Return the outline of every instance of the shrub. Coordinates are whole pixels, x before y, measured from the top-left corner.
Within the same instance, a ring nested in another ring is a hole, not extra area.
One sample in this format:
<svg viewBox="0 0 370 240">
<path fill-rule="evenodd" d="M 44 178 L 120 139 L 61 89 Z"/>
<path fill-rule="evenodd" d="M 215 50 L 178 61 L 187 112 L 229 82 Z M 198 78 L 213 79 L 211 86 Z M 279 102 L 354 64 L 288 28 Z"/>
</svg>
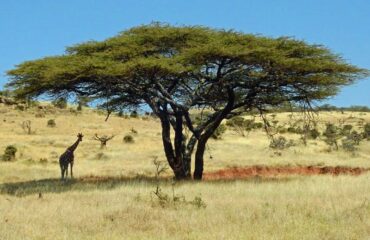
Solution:
<svg viewBox="0 0 370 240">
<path fill-rule="evenodd" d="M 138 112 L 134 110 L 134 112 L 133 110 L 130 114 L 130 117 L 134 118 L 138 118 Z"/>
<path fill-rule="evenodd" d="M 269 147 L 273 149 L 280 149 L 280 150 L 288 148 L 292 146 L 294 146 L 294 144 L 293 140 L 289 140 L 289 142 L 285 137 L 281 136 L 277 137 L 279 138 L 272 138 L 271 142 L 270 143 Z"/>
<path fill-rule="evenodd" d="M 64 98 L 59 98 L 57 99 L 56 99 L 52 101 L 52 105 L 58 108 L 63 109 L 67 108 L 67 100 Z"/>
<path fill-rule="evenodd" d="M 217 140 L 220 139 L 221 139 L 222 135 L 226 132 L 227 128 L 224 124 L 219 125 L 218 127 L 212 135 L 212 138 Z"/>
<path fill-rule="evenodd" d="M 124 142 L 127 143 L 134 143 L 134 137 L 133 136 L 128 134 L 129 135 L 125 135 L 123 139 Z"/>
<path fill-rule="evenodd" d="M 333 124 L 329 123 L 327 125 L 326 123 L 326 128 L 323 134 L 326 137 L 325 142 L 330 146 L 334 146 L 337 151 L 338 149 L 338 145 L 337 140 L 341 137 L 341 133 L 339 128 Z"/>
<path fill-rule="evenodd" d="M 118 117 L 123 117 L 124 115 L 124 113 L 121 109 L 117 114 Z"/>
<path fill-rule="evenodd" d="M 367 138 L 365 139 L 370 140 L 370 123 L 366 123 L 364 126 L 364 132 L 363 134 L 364 138 Z"/>
<path fill-rule="evenodd" d="M 346 136 L 348 140 L 349 140 L 353 141 L 355 145 L 359 145 L 360 141 L 364 138 L 363 137 L 361 134 L 354 130 L 355 131 L 353 131 Z"/>
<path fill-rule="evenodd" d="M 54 119 L 49 119 L 47 122 L 47 126 L 49 127 L 53 127 L 51 128 L 56 127 L 56 123 Z"/>
<path fill-rule="evenodd" d="M 3 161 L 10 161 L 15 159 L 15 155 L 17 151 L 17 148 L 16 147 L 12 145 L 8 145 L 5 150 L 4 153 L 4 155 L 2 157 Z"/>
<path fill-rule="evenodd" d="M 25 111 L 26 110 L 26 106 L 22 104 L 17 104 L 15 107 L 15 109 L 21 111 Z"/>
<path fill-rule="evenodd" d="M 264 124 L 261 122 L 256 122 L 253 124 L 253 128 L 256 129 L 260 129 L 264 127 Z"/>
<path fill-rule="evenodd" d="M 235 116 L 237 117 L 234 117 L 227 121 L 226 125 L 232 127 L 238 126 L 240 127 L 244 127 L 245 118 L 244 120 L 244 118 L 240 116 Z"/>
<path fill-rule="evenodd" d="M 354 152 L 358 149 L 355 146 L 356 144 L 354 140 L 347 138 L 342 140 L 342 147 L 345 151 L 350 152 Z"/>
<path fill-rule="evenodd" d="M 342 131 L 342 135 L 346 136 L 350 134 L 350 133 L 353 128 L 354 127 L 350 124 L 347 124 L 343 126 Z"/>
<path fill-rule="evenodd" d="M 315 128 L 313 129 L 308 130 L 307 134 L 307 138 L 312 139 L 316 139 L 320 136 L 320 132 Z"/>
</svg>

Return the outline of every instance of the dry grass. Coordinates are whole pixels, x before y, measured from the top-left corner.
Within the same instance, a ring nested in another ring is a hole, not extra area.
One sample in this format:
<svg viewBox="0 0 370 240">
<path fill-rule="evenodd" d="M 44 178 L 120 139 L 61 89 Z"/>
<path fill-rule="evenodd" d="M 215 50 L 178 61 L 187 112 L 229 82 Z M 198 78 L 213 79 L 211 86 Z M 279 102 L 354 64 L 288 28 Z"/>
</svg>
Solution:
<svg viewBox="0 0 370 240">
<path fill-rule="evenodd" d="M 103 116 L 88 109 L 78 116 L 67 112 L 46 113 L 45 118 L 35 118 L 35 112 L 22 112 L 0 107 L 0 152 L 8 145 L 14 144 L 18 149 L 16 162 L 0 162 L 0 239 L 282 239 L 370 239 L 370 175 L 352 176 L 320 176 L 310 177 L 294 176 L 285 178 L 267 179 L 255 178 L 246 180 L 193 183 L 178 183 L 175 188 L 176 193 L 190 200 L 200 195 L 207 205 L 206 209 L 199 209 L 191 205 L 160 207 L 150 196 L 154 188 L 152 156 L 164 159 L 160 136 L 160 126 L 157 120 L 126 119 L 113 116 L 106 123 Z M 268 146 L 268 140 L 262 131 L 253 131 L 246 138 L 228 130 L 222 140 L 210 140 L 205 162 L 205 170 L 210 171 L 232 166 L 247 166 L 257 164 L 270 165 L 314 165 L 370 167 L 370 142 L 364 141 L 355 155 L 341 151 L 328 153 L 327 146 L 321 141 L 309 141 L 308 146 L 299 145 L 283 151 L 281 156 L 277 156 Z M 86 135 L 75 153 L 75 165 L 74 172 L 77 179 L 66 183 L 59 183 L 58 156 L 75 141 L 78 131 Z M 322 122 L 336 122 L 346 119 L 355 123 L 361 118 L 370 123 L 370 113 L 324 113 L 319 116 Z M 95 133 L 102 135 L 116 135 L 107 145 L 107 149 L 101 150 L 99 142 L 92 139 Z M 23 120 L 31 120 L 35 134 L 27 135 L 19 125 Z M 135 143 L 127 144 L 122 141 L 124 135 L 128 134 L 133 127 L 139 132 L 134 135 Z M 160 184 L 165 192 L 172 194 L 170 181 L 164 180 Z M 276 118 L 281 122 L 289 120 L 288 114 L 278 114 Z M 53 128 L 46 127 L 48 119 L 55 119 L 57 126 Z M 297 135 L 285 134 L 287 138 L 297 139 Z M 45 164 L 39 159 L 48 159 Z M 43 198 L 37 198 L 40 191 Z M 92 175 L 100 178 L 88 178 Z"/>
</svg>

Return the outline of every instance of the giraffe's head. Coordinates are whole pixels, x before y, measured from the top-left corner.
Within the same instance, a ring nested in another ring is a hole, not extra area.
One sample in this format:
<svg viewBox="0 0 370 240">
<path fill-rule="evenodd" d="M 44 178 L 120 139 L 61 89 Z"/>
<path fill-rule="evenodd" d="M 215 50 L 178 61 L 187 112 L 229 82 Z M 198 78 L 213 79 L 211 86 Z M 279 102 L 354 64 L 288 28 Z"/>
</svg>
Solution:
<svg viewBox="0 0 370 240">
<path fill-rule="evenodd" d="M 78 135 L 77 136 L 79 141 L 82 141 L 83 136 L 82 133 L 78 133 Z"/>
</svg>

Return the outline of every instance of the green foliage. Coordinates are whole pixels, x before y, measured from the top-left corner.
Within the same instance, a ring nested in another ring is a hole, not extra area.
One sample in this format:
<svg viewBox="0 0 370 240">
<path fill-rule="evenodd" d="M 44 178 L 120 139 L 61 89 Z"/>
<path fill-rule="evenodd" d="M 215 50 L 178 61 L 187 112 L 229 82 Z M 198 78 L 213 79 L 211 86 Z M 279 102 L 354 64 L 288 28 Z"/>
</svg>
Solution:
<svg viewBox="0 0 370 240">
<path fill-rule="evenodd" d="M 65 98 L 61 97 L 62 98 L 58 98 L 52 101 L 52 105 L 55 107 L 62 109 L 66 109 L 67 107 L 67 100 Z"/>
<path fill-rule="evenodd" d="M 314 139 L 314 140 L 318 138 L 320 136 L 320 132 L 315 128 L 308 130 L 307 134 L 307 138 L 310 139 Z"/>
<path fill-rule="evenodd" d="M 30 97 L 48 94 L 58 96 L 71 93 L 92 97 L 101 101 L 104 108 L 114 112 L 120 109 L 137 109 L 145 105 L 157 114 L 162 116 L 161 120 L 166 123 L 162 127 L 169 126 L 173 128 L 177 124 L 168 124 L 168 121 L 180 121 L 184 125 L 183 119 L 189 115 L 191 109 L 213 109 L 204 122 L 189 124 L 188 128 L 196 127 L 198 135 L 203 136 L 205 143 L 212 136 L 213 126 L 217 126 L 231 115 L 252 111 L 257 108 L 268 109 L 285 104 L 290 104 L 325 99 L 336 94 L 340 88 L 369 75 L 368 71 L 346 63 L 343 58 L 320 45 L 313 44 L 287 37 L 273 38 L 227 30 L 215 29 L 199 26 L 186 26 L 176 27 L 166 24 L 154 23 L 129 29 L 111 38 L 101 41 L 90 41 L 67 48 L 66 54 L 22 63 L 14 69 L 7 72 L 10 80 L 7 86 L 12 89 L 17 97 Z M 172 147 L 165 147 L 166 152 Z M 174 119 L 176 115 L 182 117 Z M 167 156 L 175 154 L 170 152 Z M 163 131 L 167 134 L 171 131 Z"/>
<path fill-rule="evenodd" d="M 342 129 L 342 135 L 346 136 L 350 134 L 352 129 L 353 129 L 353 126 L 351 124 L 347 124 L 343 126 Z"/>
<path fill-rule="evenodd" d="M 326 128 L 323 134 L 323 136 L 325 136 L 326 137 L 325 142 L 326 143 L 331 147 L 335 147 L 335 150 L 337 150 L 339 149 L 337 140 L 341 137 L 341 132 L 340 128 L 331 123 L 327 123 L 329 124 L 326 124 Z"/>
<path fill-rule="evenodd" d="M 226 132 L 227 128 L 224 124 L 220 124 L 217 129 L 213 132 L 212 137 L 212 138 L 217 140 L 221 139 L 223 134 Z"/>
<path fill-rule="evenodd" d="M 47 122 L 47 126 L 52 128 L 56 127 L 56 123 L 54 119 L 49 119 Z"/>
<path fill-rule="evenodd" d="M 290 147 L 295 145 L 293 140 L 289 140 L 289 142 L 285 137 L 281 136 L 277 137 L 279 138 L 272 138 L 269 146 L 270 148 L 275 149 L 282 150 Z"/>
<path fill-rule="evenodd" d="M 2 158 L 3 161 L 11 161 L 15 159 L 15 155 L 17 151 L 17 148 L 13 145 L 8 145 L 5 150 L 3 155 Z"/>
<path fill-rule="evenodd" d="M 361 141 L 362 139 L 363 141 L 363 137 L 362 134 L 361 134 L 354 130 L 355 131 L 353 131 L 348 134 L 347 135 L 346 137 L 347 139 L 352 141 L 355 145 L 359 145 Z"/>
<path fill-rule="evenodd" d="M 363 132 L 364 138 L 366 138 L 368 140 L 370 140 L 370 123 L 366 123 L 364 126 L 364 134 Z"/>
</svg>

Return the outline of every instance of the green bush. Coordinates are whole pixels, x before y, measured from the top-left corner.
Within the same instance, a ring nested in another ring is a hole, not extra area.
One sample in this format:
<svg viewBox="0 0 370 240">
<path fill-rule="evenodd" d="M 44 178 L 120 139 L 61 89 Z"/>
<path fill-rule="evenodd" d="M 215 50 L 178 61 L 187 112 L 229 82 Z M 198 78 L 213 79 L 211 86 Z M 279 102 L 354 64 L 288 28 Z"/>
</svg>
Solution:
<svg viewBox="0 0 370 240">
<path fill-rule="evenodd" d="M 351 140 L 353 139 L 345 138 L 347 139 L 343 139 L 342 142 L 342 147 L 345 151 L 350 152 L 354 152 L 358 149 L 354 146 L 356 145 L 355 141 Z"/>
<path fill-rule="evenodd" d="M 212 138 L 217 140 L 222 138 L 222 135 L 226 132 L 227 128 L 224 124 L 223 124 L 219 125 L 219 126 L 212 135 Z"/>
<path fill-rule="evenodd" d="M 245 120 L 244 118 L 240 116 L 235 116 L 237 117 L 234 117 L 230 119 L 226 122 L 226 125 L 232 127 L 236 126 L 240 127 L 244 127 Z"/>
<path fill-rule="evenodd" d="M 252 127 L 253 125 L 253 129 L 260 129 L 264 127 L 264 124 L 261 122 L 257 122 L 253 123 Z"/>
<path fill-rule="evenodd" d="M 54 119 L 49 119 L 47 122 L 47 126 L 52 128 L 55 127 L 56 127 L 56 123 Z"/>
<path fill-rule="evenodd" d="M 363 134 L 364 138 L 367 138 L 365 139 L 370 140 L 370 123 L 366 123 L 364 126 L 364 132 Z"/>
<path fill-rule="evenodd" d="M 277 149 L 282 150 L 288 148 L 292 146 L 294 146 L 294 144 L 293 140 L 289 140 L 289 142 L 285 137 L 281 136 L 277 137 L 279 138 L 272 138 L 271 142 L 270 143 L 269 147 L 273 149 Z"/>
<path fill-rule="evenodd" d="M 123 139 L 124 142 L 127 143 L 134 143 L 134 137 L 133 136 L 128 134 L 129 135 L 125 135 Z"/>
<path fill-rule="evenodd" d="M 361 134 L 354 130 L 355 131 L 350 132 L 352 133 L 347 134 L 346 138 L 354 142 L 355 145 L 359 145 L 359 144 L 363 138 L 363 136 Z"/>
<path fill-rule="evenodd" d="M 15 155 L 17 151 L 17 148 L 16 147 L 12 145 L 8 145 L 5 150 L 4 153 L 3 157 L 2 155 L 2 160 L 5 161 L 11 161 L 15 159 Z"/>
<path fill-rule="evenodd" d="M 350 124 L 347 124 L 343 126 L 342 131 L 342 135 L 346 136 L 350 134 L 350 133 L 353 128 L 354 127 Z"/>
<path fill-rule="evenodd" d="M 131 118 L 138 118 L 138 112 L 134 110 L 134 111 L 131 112 L 130 115 Z"/>
<path fill-rule="evenodd" d="M 56 99 L 52 101 L 52 105 L 58 108 L 62 109 L 66 109 L 67 107 L 67 100 L 64 98 L 60 98 Z"/>
<path fill-rule="evenodd" d="M 310 129 L 308 132 L 307 137 L 310 139 L 317 139 L 320 135 L 320 133 L 317 129 L 313 128 L 315 129 Z"/>
</svg>

